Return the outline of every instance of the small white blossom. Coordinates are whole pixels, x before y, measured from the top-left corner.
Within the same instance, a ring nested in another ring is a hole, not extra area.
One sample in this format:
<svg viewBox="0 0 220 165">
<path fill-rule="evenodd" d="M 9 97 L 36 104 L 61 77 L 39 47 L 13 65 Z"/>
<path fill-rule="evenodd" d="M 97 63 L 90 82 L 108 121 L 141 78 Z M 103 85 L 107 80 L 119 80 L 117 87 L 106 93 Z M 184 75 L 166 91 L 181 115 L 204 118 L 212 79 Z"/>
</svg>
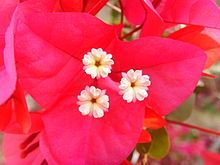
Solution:
<svg viewBox="0 0 220 165">
<path fill-rule="evenodd" d="M 123 95 L 123 99 L 127 101 L 129 103 L 133 101 L 134 102 L 137 100 L 142 101 L 148 96 L 147 89 L 148 91 L 148 86 L 150 86 L 151 82 L 148 75 L 142 75 L 142 71 L 140 70 L 135 70 L 131 69 L 126 73 L 122 73 L 122 77 L 123 77 L 120 82 L 119 89 L 120 87 L 120 94 Z"/>
<path fill-rule="evenodd" d="M 82 115 L 89 115 L 94 117 L 95 118 L 100 118 L 104 116 L 104 112 L 107 112 L 109 107 L 109 97 L 105 94 L 106 92 L 106 90 L 102 90 L 97 88 L 93 86 L 89 87 L 87 85 L 85 89 L 81 91 L 80 95 L 78 96 L 78 100 L 80 100 L 76 103 L 81 106 L 79 106 L 79 111 L 80 111 Z"/>
<path fill-rule="evenodd" d="M 92 79 L 97 78 L 103 77 L 103 78 L 107 77 L 110 72 L 111 74 L 111 71 L 112 67 L 111 67 L 114 63 L 113 59 L 112 61 L 112 55 L 110 54 L 106 54 L 108 53 L 104 51 L 100 48 L 98 49 L 94 49 L 94 47 L 91 51 L 84 55 L 83 62 L 84 66 L 83 68 L 87 74 L 91 75 Z"/>
</svg>

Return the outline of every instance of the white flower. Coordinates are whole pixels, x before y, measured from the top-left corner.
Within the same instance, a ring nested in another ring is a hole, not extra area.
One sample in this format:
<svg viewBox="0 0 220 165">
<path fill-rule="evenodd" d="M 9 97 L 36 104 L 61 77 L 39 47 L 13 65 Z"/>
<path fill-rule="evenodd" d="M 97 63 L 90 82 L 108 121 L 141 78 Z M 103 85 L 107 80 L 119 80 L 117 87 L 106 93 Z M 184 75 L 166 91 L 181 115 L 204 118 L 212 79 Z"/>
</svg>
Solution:
<svg viewBox="0 0 220 165">
<path fill-rule="evenodd" d="M 84 91 L 83 89 L 78 97 L 78 100 L 80 100 L 76 103 L 81 106 L 79 106 L 79 111 L 80 111 L 82 115 L 89 115 L 94 117 L 95 118 L 100 118 L 104 116 L 104 112 L 107 112 L 109 107 L 109 98 L 106 94 L 105 96 L 106 90 L 102 90 L 97 88 L 93 86 L 89 87 L 87 85 Z"/>
<path fill-rule="evenodd" d="M 123 99 L 127 101 L 129 103 L 133 101 L 134 102 L 137 100 L 142 101 L 148 96 L 147 89 L 148 91 L 148 86 L 150 86 L 151 82 L 148 75 L 142 75 L 142 71 L 140 70 L 135 70 L 131 69 L 126 73 L 122 73 L 122 77 L 123 77 L 120 82 L 119 89 L 120 87 L 120 94 L 123 95 Z"/>
<path fill-rule="evenodd" d="M 112 55 L 110 54 L 106 54 L 108 53 L 104 51 L 100 48 L 98 49 L 94 49 L 94 47 L 91 51 L 84 55 L 83 62 L 84 66 L 83 68 L 87 74 L 91 75 L 92 79 L 97 78 L 103 77 L 103 78 L 107 77 L 110 72 L 111 74 L 111 71 L 112 67 L 111 67 L 114 63 L 113 59 L 112 61 Z"/>
</svg>

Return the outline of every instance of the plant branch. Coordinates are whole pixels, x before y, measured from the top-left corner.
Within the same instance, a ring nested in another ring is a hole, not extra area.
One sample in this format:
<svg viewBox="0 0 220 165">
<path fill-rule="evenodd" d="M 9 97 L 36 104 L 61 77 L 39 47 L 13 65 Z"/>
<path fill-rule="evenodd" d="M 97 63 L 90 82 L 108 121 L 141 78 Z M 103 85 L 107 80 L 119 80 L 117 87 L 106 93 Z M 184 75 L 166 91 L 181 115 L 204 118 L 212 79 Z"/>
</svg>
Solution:
<svg viewBox="0 0 220 165">
<path fill-rule="evenodd" d="M 121 39 L 124 39 L 130 36 L 134 33 L 141 29 L 142 27 L 142 25 L 138 26 L 138 27 L 134 29 L 130 32 L 121 37 Z"/>
<path fill-rule="evenodd" d="M 119 7 L 115 6 L 109 2 L 108 1 L 106 5 L 112 9 L 120 13 L 121 13 L 121 9 Z"/>
<path fill-rule="evenodd" d="M 121 16 L 120 21 L 122 25 L 124 21 L 124 14 L 122 2 L 123 1 L 119 0 L 119 4 L 121 9 L 121 14 L 120 12 Z"/>
<path fill-rule="evenodd" d="M 184 126 L 189 128 L 198 130 L 204 132 L 211 134 L 213 134 L 219 136 L 220 136 L 220 132 L 213 130 L 208 129 L 201 127 L 185 123 L 171 120 L 167 119 L 166 120 L 167 122 L 173 124 Z"/>
</svg>

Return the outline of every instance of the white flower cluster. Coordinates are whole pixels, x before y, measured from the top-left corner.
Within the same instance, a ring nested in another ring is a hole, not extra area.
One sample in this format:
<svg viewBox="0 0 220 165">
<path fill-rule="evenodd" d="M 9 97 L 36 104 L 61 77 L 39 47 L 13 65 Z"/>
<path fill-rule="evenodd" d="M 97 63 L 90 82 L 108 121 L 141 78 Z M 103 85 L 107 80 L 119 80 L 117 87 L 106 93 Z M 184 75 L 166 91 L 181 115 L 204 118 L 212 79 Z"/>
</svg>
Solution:
<svg viewBox="0 0 220 165">
<path fill-rule="evenodd" d="M 128 103 L 133 102 L 137 100 L 142 101 L 148 96 L 147 90 L 149 85 L 150 87 L 151 82 L 148 75 L 143 75 L 141 70 L 135 70 L 131 69 L 126 73 L 122 73 L 122 78 L 120 82 L 119 89 L 120 89 L 119 94 L 123 95 L 123 99 L 127 101 Z M 89 115 L 95 118 L 100 118 L 104 116 L 104 112 L 107 112 L 109 107 L 109 97 L 106 93 L 106 90 L 102 90 L 93 86 L 87 86 L 84 90 L 83 89 L 78 97 L 79 112 L 80 111 L 82 115 Z M 84 55 L 84 57 L 82 61 L 84 65 L 83 69 L 85 70 L 86 74 L 90 74 L 93 79 L 95 78 L 99 79 L 100 78 L 105 78 L 111 73 L 112 65 L 115 63 L 112 59 L 112 55 L 104 51 L 100 48 L 95 50 L 94 47 L 91 51 Z"/>
</svg>

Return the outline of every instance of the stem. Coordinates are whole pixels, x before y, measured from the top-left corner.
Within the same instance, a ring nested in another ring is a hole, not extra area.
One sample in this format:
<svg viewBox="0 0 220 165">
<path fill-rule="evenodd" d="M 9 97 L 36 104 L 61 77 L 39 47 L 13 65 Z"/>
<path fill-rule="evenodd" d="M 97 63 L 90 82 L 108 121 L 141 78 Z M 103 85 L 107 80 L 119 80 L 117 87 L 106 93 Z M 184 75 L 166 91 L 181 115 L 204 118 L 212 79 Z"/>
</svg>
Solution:
<svg viewBox="0 0 220 165">
<path fill-rule="evenodd" d="M 204 132 L 211 134 L 213 134 L 219 136 L 220 136 L 220 132 L 208 129 L 193 125 L 185 123 L 180 122 L 167 119 L 166 120 L 167 122 L 173 124 L 179 125 L 194 129 Z"/>
<path fill-rule="evenodd" d="M 202 76 L 214 79 L 216 78 L 216 76 L 203 72 L 202 71 Z"/>
<path fill-rule="evenodd" d="M 116 6 L 115 6 L 110 3 L 108 1 L 106 5 L 112 9 L 120 13 L 121 13 L 121 9 Z"/>
<path fill-rule="evenodd" d="M 138 27 L 134 29 L 130 32 L 121 37 L 121 39 L 124 39 L 130 36 L 134 33 L 141 29 L 142 27 L 142 25 L 138 26 Z"/>
<path fill-rule="evenodd" d="M 121 0 L 119 0 L 119 4 L 121 9 L 121 16 L 120 21 L 122 25 L 124 20 L 124 15 L 123 6 Z"/>
</svg>

